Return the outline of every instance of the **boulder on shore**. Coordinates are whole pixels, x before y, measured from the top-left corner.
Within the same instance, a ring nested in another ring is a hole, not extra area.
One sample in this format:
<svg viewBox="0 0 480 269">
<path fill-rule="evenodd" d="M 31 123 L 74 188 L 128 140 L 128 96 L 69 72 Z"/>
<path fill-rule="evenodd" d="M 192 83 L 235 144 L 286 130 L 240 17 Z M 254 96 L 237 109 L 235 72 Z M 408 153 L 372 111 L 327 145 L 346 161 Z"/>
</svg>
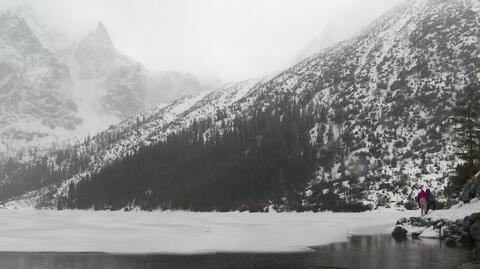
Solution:
<svg viewBox="0 0 480 269">
<path fill-rule="evenodd" d="M 470 178 L 464 186 L 463 190 L 460 197 L 462 201 L 466 203 L 470 201 L 472 199 L 476 197 L 480 198 L 480 172 L 479 172 Z"/>
<path fill-rule="evenodd" d="M 480 221 L 477 221 L 471 225 L 469 231 L 471 236 L 473 240 L 478 241 L 480 241 Z"/>
<path fill-rule="evenodd" d="M 407 222 L 407 219 L 404 217 L 403 217 L 398 220 L 397 221 L 396 225 L 401 225 Z"/>
<path fill-rule="evenodd" d="M 396 226 L 393 231 L 392 234 L 392 236 L 393 238 L 399 240 L 408 238 L 407 237 L 407 235 L 408 231 L 404 228 L 400 226 Z"/>
<path fill-rule="evenodd" d="M 477 222 L 475 221 L 480 221 L 480 212 L 476 213 L 474 213 L 469 216 L 472 223 Z"/>
</svg>

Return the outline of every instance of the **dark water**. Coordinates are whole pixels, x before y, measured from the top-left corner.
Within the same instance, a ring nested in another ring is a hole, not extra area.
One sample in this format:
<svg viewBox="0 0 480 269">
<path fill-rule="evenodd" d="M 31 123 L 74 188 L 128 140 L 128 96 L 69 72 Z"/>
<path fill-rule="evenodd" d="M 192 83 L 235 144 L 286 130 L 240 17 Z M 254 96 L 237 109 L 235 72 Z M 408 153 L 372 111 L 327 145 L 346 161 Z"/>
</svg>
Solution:
<svg viewBox="0 0 480 269">
<path fill-rule="evenodd" d="M 389 269 L 420 268 L 424 269 L 433 268 L 458 268 L 463 269 L 480 268 L 480 259 L 468 248 L 449 248 L 437 240 L 409 240 L 401 242 L 396 242 L 389 236 L 354 236 L 348 242 L 338 243 L 316 248 L 314 252 L 308 253 L 286 254 L 229 254 L 225 253 L 205 255 L 117 255 L 93 253 L 80 253 L 76 254 L 60 253 L 0 253 L 0 269 L 62 269 L 66 268 L 81 269 L 116 269 L 145 268 L 149 269 L 208 268 L 223 268 L 227 269 L 246 268 L 346 268 L 376 268 Z"/>
</svg>

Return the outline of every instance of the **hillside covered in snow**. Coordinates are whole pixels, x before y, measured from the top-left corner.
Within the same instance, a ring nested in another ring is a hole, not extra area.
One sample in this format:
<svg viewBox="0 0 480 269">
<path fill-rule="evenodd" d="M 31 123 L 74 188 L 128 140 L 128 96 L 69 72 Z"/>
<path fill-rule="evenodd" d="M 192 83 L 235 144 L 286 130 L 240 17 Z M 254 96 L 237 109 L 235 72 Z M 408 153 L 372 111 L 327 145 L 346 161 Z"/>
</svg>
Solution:
<svg viewBox="0 0 480 269">
<path fill-rule="evenodd" d="M 295 66 L 268 78 L 228 85 L 207 93 L 188 97 L 148 110 L 64 150 L 54 151 L 28 162 L 19 161 L 22 157 L 12 157 L 0 167 L 0 197 L 7 207 L 23 207 L 119 209 L 124 208 L 214 210 L 358 210 L 381 207 L 410 207 L 417 189 L 427 184 L 442 199 L 448 178 L 458 161 L 454 157 L 453 127 L 450 118 L 457 93 L 467 85 L 480 79 L 480 4 L 474 0 L 406 0 L 353 38 L 324 50 Z M 207 193 L 209 197 L 199 208 L 197 199 Z M 181 154 L 172 149 L 179 145 L 184 150 Z M 244 169 L 254 162 L 256 169 Z M 103 105 L 115 108 L 115 102 Z M 299 176 L 291 171 L 303 171 Z M 236 197 L 233 202 L 225 197 Z"/>
</svg>

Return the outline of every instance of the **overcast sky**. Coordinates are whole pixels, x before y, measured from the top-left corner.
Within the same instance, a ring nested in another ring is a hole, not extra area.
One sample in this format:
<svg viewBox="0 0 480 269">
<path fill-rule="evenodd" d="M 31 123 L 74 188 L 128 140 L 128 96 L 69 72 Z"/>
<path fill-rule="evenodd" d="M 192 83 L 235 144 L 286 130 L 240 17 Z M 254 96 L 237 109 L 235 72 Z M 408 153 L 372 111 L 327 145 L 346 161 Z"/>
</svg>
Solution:
<svg viewBox="0 0 480 269">
<path fill-rule="evenodd" d="M 286 67 L 291 64 L 307 51 L 309 53 L 326 44 L 343 39 L 357 31 L 389 9 L 400 0 L 136 0 L 23 0 L 24 4 L 30 7 L 40 22 L 73 40 L 80 38 L 96 27 L 101 20 L 109 31 L 117 48 L 129 56 L 141 62 L 151 71 L 174 70 L 189 72 L 199 75 L 216 77 L 225 80 L 240 80 L 265 75 Z M 3 7 L 12 2 L 11 0 L 0 0 Z"/>
</svg>

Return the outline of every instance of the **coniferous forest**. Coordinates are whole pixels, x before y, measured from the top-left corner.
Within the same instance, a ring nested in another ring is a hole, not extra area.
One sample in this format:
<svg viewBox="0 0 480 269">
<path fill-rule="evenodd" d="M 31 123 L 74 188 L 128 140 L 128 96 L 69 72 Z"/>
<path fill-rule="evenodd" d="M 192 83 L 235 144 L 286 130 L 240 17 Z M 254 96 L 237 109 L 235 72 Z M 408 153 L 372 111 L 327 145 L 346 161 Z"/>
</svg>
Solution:
<svg viewBox="0 0 480 269">
<path fill-rule="evenodd" d="M 204 135 L 210 125 L 210 121 L 196 122 L 186 129 L 171 135 L 164 142 L 142 149 L 122 160 L 117 161 L 75 185 L 70 185 L 66 206 L 70 208 L 120 209 L 137 206 L 143 209 L 180 209 L 198 211 L 228 211 L 233 210 L 266 211 L 269 205 L 274 205 L 276 210 L 305 210 L 306 206 L 301 194 L 309 180 L 313 178 L 320 159 L 317 154 L 316 144 L 309 133 L 314 125 L 314 113 L 303 111 L 294 105 L 283 102 L 273 110 L 259 110 L 249 116 L 239 117 L 234 120 L 230 127 L 211 132 L 208 136 Z M 342 206 L 334 203 L 327 206 L 331 209 L 342 210 Z M 358 210 L 366 209 L 357 204 Z M 338 201 L 337 197 L 331 197 L 333 201 Z"/>
<path fill-rule="evenodd" d="M 66 149 L 55 151 L 54 159 L 47 156 L 43 156 L 30 163 L 23 163 L 16 161 L 13 157 L 4 162 L 0 162 L 0 174 L 5 177 L 0 182 L 0 200 L 4 201 L 26 192 L 36 190 L 43 187 L 60 182 L 64 179 L 70 177 L 86 168 L 89 160 L 88 154 L 80 154 L 73 150 Z"/>
</svg>

